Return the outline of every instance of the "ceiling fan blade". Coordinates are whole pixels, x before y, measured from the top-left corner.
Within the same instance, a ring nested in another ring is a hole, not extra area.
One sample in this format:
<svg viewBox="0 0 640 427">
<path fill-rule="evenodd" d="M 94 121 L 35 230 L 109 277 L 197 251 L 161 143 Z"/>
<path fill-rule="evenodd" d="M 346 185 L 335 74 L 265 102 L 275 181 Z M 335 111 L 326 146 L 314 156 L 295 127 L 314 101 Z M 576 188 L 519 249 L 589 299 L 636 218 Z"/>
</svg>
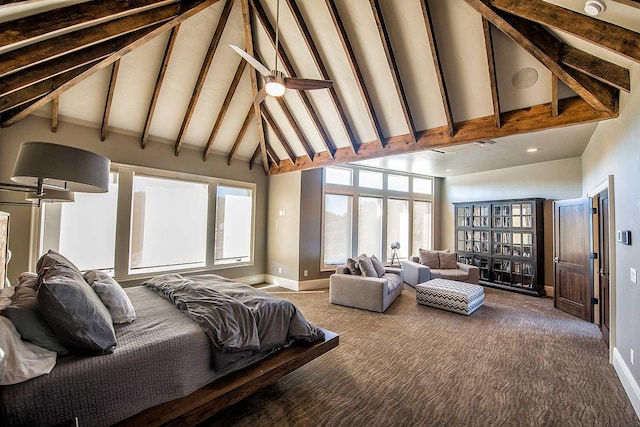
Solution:
<svg viewBox="0 0 640 427">
<path fill-rule="evenodd" d="M 265 76 L 269 76 L 273 74 L 262 64 L 242 49 L 235 45 L 229 44 L 230 47 L 240 55 L 251 65 L 258 71 Z"/>
<path fill-rule="evenodd" d="M 266 98 L 267 94 L 266 89 L 263 87 L 258 93 L 255 98 L 254 101 L 255 104 L 259 104 Z"/>
<path fill-rule="evenodd" d="M 289 89 L 300 90 L 308 90 L 323 89 L 331 87 L 333 85 L 333 81 L 329 80 L 325 80 L 307 79 L 302 78 L 286 77 L 285 80 L 285 87 Z"/>
</svg>

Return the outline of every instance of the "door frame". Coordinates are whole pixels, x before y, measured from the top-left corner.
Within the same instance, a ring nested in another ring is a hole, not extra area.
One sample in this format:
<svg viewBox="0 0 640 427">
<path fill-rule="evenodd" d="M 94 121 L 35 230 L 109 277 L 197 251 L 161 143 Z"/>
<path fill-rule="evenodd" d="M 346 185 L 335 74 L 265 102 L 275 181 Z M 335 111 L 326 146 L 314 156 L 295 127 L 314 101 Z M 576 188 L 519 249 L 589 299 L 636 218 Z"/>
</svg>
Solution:
<svg viewBox="0 0 640 427">
<path fill-rule="evenodd" d="M 587 196 L 591 198 L 592 206 L 597 207 L 597 202 L 599 194 L 608 189 L 609 195 L 609 253 L 610 275 L 610 305 L 609 309 L 610 319 L 609 363 L 613 363 L 613 351 L 616 347 L 617 342 L 616 335 L 616 261 L 615 205 L 614 175 L 609 175 L 598 183 L 592 190 L 587 193 Z M 599 266 L 599 260 L 593 263 L 593 286 L 594 296 L 599 297 L 599 278 L 597 273 Z M 596 233 L 599 213 L 593 216 L 594 225 L 597 225 L 592 234 L 592 251 L 597 251 L 598 245 L 598 233 Z M 594 313 L 600 313 L 599 305 L 594 305 Z"/>
</svg>

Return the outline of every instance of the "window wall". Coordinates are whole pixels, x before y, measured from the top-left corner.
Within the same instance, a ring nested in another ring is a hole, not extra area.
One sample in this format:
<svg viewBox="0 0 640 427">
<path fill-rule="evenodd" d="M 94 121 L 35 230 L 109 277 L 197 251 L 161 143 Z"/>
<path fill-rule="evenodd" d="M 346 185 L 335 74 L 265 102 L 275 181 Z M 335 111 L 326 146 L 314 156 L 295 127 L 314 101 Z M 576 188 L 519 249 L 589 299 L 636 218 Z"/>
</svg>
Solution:
<svg viewBox="0 0 640 427">
<path fill-rule="evenodd" d="M 389 245 L 395 242 L 401 243 L 396 253 L 401 260 L 417 254 L 419 248 L 433 249 L 433 178 L 397 172 L 351 166 L 340 166 L 324 168 L 323 202 L 323 270 L 329 270 L 345 262 L 347 258 L 356 256 L 360 254 L 375 255 L 380 259 L 389 262 L 394 254 Z"/>
<path fill-rule="evenodd" d="M 46 204 L 41 220 L 40 255 L 50 249 L 57 250 L 72 260 L 81 270 L 100 269 L 121 278 L 135 277 L 145 274 L 166 271 L 196 271 L 253 264 L 255 229 L 255 184 L 124 165 L 113 164 L 109 192 L 100 194 L 76 193 L 74 203 Z"/>
</svg>

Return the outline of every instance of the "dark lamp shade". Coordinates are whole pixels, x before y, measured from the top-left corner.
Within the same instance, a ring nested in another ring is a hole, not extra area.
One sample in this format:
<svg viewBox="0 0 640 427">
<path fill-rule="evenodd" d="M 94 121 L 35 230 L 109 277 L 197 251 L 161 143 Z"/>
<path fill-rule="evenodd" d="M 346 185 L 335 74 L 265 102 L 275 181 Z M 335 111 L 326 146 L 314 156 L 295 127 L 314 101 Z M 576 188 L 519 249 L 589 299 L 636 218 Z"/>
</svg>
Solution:
<svg viewBox="0 0 640 427">
<path fill-rule="evenodd" d="M 69 191 L 95 193 L 108 192 L 110 160 L 103 156 L 85 150 L 63 145 L 44 142 L 26 142 L 21 144 L 12 175 L 11 180 L 23 185 L 36 186 L 39 178 L 43 178 L 43 188 L 50 188 L 65 189 Z"/>
<path fill-rule="evenodd" d="M 35 192 L 28 193 L 26 199 L 27 201 L 34 202 L 42 201 L 50 203 L 61 202 L 74 202 L 74 192 L 70 191 L 65 191 L 50 189 L 44 189 L 44 193 L 42 196 L 38 196 Z"/>
</svg>

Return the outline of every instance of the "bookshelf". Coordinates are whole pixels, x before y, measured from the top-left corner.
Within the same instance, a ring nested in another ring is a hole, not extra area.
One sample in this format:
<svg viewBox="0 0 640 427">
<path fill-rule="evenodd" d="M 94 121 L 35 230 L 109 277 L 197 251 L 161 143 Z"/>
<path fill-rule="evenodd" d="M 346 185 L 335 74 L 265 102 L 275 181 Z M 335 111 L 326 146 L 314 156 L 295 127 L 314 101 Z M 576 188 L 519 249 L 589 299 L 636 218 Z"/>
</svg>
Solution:
<svg viewBox="0 0 640 427">
<path fill-rule="evenodd" d="M 543 207 L 544 199 L 540 198 L 517 199 L 454 203 L 456 250 L 459 262 L 475 265 L 480 268 L 480 280 L 482 284 L 532 295 L 545 296 L 544 280 Z"/>
</svg>

